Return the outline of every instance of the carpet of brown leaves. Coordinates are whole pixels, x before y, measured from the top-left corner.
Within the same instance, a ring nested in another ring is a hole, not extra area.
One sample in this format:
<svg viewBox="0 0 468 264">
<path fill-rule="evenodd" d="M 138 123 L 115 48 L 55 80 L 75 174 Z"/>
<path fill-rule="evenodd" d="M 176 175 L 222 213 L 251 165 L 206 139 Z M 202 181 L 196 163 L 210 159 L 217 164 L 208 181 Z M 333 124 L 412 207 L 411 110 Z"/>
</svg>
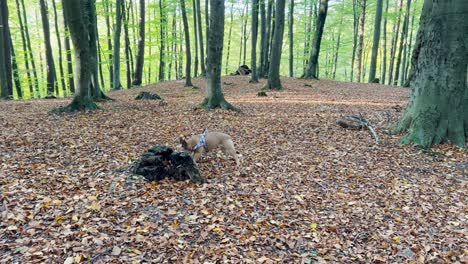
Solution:
<svg viewBox="0 0 468 264">
<path fill-rule="evenodd" d="M 148 87 L 108 93 L 117 101 L 102 103 L 103 111 L 59 115 L 47 113 L 52 107 L 67 104 L 69 99 L 0 102 L 0 263 L 52 262 L 57 263 L 160 262 L 179 263 L 306 263 L 327 261 L 332 263 L 369 262 L 385 263 L 466 262 L 467 237 L 466 176 L 468 168 L 466 151 L 449 145 L 437 146 L 430 151 L 422 151 L 415 147 L 397 145 L 398 138 L 385 133 L 386 121 L 398 119 L 397 105 L 404 107 L 408 93 L 407 89 L 371 84 L 357 84 L 328 81 L 309 81 L 283 78 L 285 91 L 268 93 L 268 98 L 255 96 L 262 84 L 248 84 L 248 77 L 225 77 L 223 81 L 227 100 L 243 109 L 242 113 L 194 110 L 204 95 L 204 82 L 201 78 L 194 81 L 202 90 L 185 89 L 182 82 L 167 82 Z M 205 127 L 232 135 L 238 151 L 242 154 L 242 169 L 236 170 L 234 162 L 217 153 L 209 153 L 200 163 L 201 171 L 209 181 L 203 185 L 167 180 L 151 184 L 129 175 L 124 169 L 149 147 L 155 144 L 167 144 L 176 148 L 180 134 L 201 133 Z M 382 142 L 377 146 L 368 131 L 351 131 L 340 128 L 335 123 L 341 116 L 360 113 L 375 125 Z M 134 101 L 135 94 L 143 90 L 156 92 L 166 99 L 167 105 L 162 106 L 156 101 Z"/>
</svg>

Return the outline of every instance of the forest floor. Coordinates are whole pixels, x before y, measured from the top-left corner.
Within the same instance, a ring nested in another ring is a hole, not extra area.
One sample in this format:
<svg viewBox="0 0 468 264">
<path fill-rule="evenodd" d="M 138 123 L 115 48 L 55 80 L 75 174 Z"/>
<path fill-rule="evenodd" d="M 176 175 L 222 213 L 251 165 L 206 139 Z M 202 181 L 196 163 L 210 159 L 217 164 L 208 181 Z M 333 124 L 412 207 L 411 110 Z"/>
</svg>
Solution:
<svg viewBox="0 0 468 264">
<path fill-rule="evenodd" d="M 385 263 L 462 262 L 467 260 L 467 200 L 468 152 L 458 147 L 443 144 L 425 152 L 414 146 L 397 145 L 398 137 L 387 134 L 388 120 L 394 121 L 401 115 L 409 93 L 408 89 L 372 84 L 362 84 L 283 78 L 284 91 L 268 93 L 268 97 L 255 96 L 263 84 L 248 84 L 249 77 L 223 77 L 225 95 L 228 101 L 241 108 L 243 113 L 193 110 L 204 98 L 204 80 L 195 78 L 194 83 L 203 89 L 184 88 L 182 82 L 166 82 L 142 88 L 108 93 L 115 101 L 100 104 L 104 110 L 90 113 L 48 114 L 51 108 L 67 104 L 69 99 L 0 102 L 0 263 L 32 263 L 36 262 L 73 263 L 88 261 L 95 263 L 163 262 L 172 263 L 255 263 L 368 262 Z M 211 131 L 222 131 L 231 135 L 242 158 L 242 168 L 236 171 L 234 161 L 214 152 L 205 156 L 198 164 L 208 183 L 204 185 L 166 180 L 152 184 L 129 175 L 125 169 L 152 145 L 164 143 L 177 148 L 179 136 L 201 133 L 206 127 Z M 376 144 L 369 132 L 346 130 L 335 124 L 340 117 L 359 112 L 374 125 L 382 143 Z M 168 104 L 161 107 L 158 101 L 137 101 L 133 98 L 142 90 L 159 93 Z"/>
</svg>

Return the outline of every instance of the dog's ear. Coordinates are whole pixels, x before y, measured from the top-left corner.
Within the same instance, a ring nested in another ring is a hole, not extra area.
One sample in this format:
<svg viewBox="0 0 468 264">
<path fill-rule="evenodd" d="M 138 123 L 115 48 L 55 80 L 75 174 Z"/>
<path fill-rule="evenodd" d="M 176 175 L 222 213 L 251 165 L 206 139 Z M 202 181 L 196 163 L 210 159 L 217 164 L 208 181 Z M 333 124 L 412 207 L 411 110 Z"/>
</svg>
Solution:
<svg viewBox="0 0 468 264">
<path fill-rule="evenodd" d="M 184 138 L 180 137 L 179 139 L 180 143 L 182 146 L 182 148 L 187 150 L 188 149 L 188 145 L 186 140 Z"/>
</svg>

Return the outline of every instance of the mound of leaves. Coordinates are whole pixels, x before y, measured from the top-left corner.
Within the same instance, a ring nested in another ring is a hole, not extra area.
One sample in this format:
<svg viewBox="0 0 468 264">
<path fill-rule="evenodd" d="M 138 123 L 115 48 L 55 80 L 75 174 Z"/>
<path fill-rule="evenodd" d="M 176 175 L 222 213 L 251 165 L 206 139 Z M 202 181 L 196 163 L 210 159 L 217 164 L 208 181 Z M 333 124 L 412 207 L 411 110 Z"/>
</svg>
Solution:
<svg viewBox="0 0 468 264">
<path fill-rule="evenodd" d="M 145 91 L 141 91 L 136 97 L 135 100 L 161 100 L 162 98 L 157 94 Z"/>
<path fill-rule="evenodd" d="M 160 145 L 155 145 L 148 150 L 148 152 L 142 154 L 133 169 L 133 173 L 144 176 L 149 182 L 162 180 L 166 178 L 172 178 L 178 181 L 182 181 L 189 180 L 193 182 L 203 183 L 206 180 L 202 177 L 198 168 L 189 154 L 185 152 L 174 152 L 172 148 Z"/>
</svg>

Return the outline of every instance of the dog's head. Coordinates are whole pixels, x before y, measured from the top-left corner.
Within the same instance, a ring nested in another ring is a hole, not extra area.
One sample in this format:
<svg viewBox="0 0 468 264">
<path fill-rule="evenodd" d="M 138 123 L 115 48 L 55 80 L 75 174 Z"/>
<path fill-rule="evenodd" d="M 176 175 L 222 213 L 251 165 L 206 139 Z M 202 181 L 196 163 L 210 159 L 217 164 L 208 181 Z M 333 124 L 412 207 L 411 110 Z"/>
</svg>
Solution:
<svg viewBox="0 0 468 264">
<path fill-rule="evenodd" d="M 182 137 L 181 138 L 180 136 L 179 141 L 183 150 L 188 151 L 190 151 L 187 141 Z"/>
</svg>

